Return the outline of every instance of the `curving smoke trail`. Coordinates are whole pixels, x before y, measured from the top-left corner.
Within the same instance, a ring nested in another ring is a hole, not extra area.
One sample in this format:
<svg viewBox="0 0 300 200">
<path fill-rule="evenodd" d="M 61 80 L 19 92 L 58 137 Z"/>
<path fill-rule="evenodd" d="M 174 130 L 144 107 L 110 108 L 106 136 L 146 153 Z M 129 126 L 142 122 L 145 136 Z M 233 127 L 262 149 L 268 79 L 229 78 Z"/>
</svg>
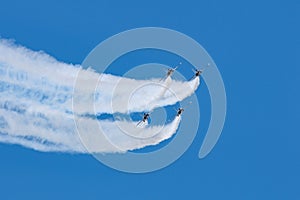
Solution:
<svg viewBox="0 0 300 200">
<path fill-rule="evenodd" d="M 79 136 L 76 132 L 77 130 L 71 115 L 62 113 L 46 113 L 50 116 L 27 115 L 16 113 L 8 110 L 6 111 L 1 111 L 0 124 L 0 142 L 15 144 L 17 144 L 40 151 L 66 152 L 81 153 L 87 153 L 86 148 L 88 149 L 88 152 L 99 153 L 103 153 L 124 152 L 145 147 L 151 145 L 155 145 L 171 137 L 175 134 L 180 122 L 180 117 L 176 117 L 172 122 L 163 126 L 145 126 L 142 128 L 136 126 L 136 122 L 122 121 L 114 121 L 106 120 L 96 121 L 92 119 L 79 117 L 81 131 L 85 132 Z"/>
<path fill-rule="evenodd" d="M 135 126 L 137 122 L 125 121 L 115 121 L 90 119 L 83 116 L 87 114 L 96 115 L 104 113 L 124 113 L 145 111 L 168 105 L 172 105 L 191 95 L 199 85 L 199 79 L 197 78 L 189 82 L 175 81 L 169 78 L 163 81 L 155 79 L 151 80 L 138 80 L 120 77 L 107 74 L 99 74 L 90 69 L 83 70 L 79 65 L 66 64 L 59 62 L 45 53 L 32 51 L 21 46 L 17 46 L 6 40 L 0 40 L 0 142 L 17 144 L 40 151 L 53 151 L 86 153 L 82 140 L 88 147 L 89 152 L 123 152 L 157 144 L 162 141 L 171 137 L 176 131 L 180 122 L 180 117 L 176 117 L 172 122 L 164 126 L 148 126 L 141 129 Z M 74 114 L 80 122 L 80 127 L 76 127 L 74 121 Z M 78 136 L 77 130 L 86 133 Z M 98 124 L 101 126 L 91 126 L 91 124 Z"/>
</svg>

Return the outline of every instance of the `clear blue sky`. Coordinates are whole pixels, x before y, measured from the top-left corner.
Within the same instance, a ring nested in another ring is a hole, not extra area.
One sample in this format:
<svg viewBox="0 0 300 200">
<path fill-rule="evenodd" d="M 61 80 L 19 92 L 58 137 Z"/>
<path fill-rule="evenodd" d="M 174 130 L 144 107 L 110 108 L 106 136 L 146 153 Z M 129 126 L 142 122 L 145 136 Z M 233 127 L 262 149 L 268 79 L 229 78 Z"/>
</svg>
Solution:
<svg viewBox="0 0 300 200">
<path fill-rule="evenodd" d="M 50 1 L 46 2 L 34 0 L 21 1 L 5 0 L 0 3 L 0 37 L 15 39 L 18 43 L 34 50 L 43 50 L 61 61 L 75 63 L 81 63 L 85 57 L 98 43 L 115 34 L 128 29 L 147 26 L 156 26 L 170 28 L 184 33 L 195 39 L 208 51 L 221 71 L 226 88 L 228 103 L 227 119 L 221 138 L 211 153 L 203 161 L 197 158 L 199 147 L 202 142 L 205 127 L 200 127 L 199 133 L 189 150 L 174 164 L 162 170 L 147 174 L 129 174 L 116 171 L 101 164 L 90 155 L 78 155 L 43 153 L 12 145 L 0 144 L 0 199 L 161 199 L 300 199 L 299 182 L 300 178 L 299 117 L 300 110 L 299 103 L 300 41 L 299 37 L 300 5 L 299 1 L 232 1 L 175 1 L 164 2 L 155 0 L 144 3 L 137 1 L 76 1 Z M 205 87 L 199 87 L 198 95 L 207 93 Z M 201 107 L 205 117 L 210 110 Z"/>
</svg>

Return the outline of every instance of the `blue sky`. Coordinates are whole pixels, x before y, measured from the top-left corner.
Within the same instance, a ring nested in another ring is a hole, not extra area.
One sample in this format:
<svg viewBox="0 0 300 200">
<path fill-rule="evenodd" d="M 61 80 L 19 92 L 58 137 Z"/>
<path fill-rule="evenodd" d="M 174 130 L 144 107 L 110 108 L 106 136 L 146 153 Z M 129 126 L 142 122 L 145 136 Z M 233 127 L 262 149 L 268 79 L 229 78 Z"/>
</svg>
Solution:
<svg viewBox="0 0 300 200">
<path fill-rule="evenodd" d="M 90 155 L 74 155 L 55 153 L 42 153 L 17 146 L 0 144 L 0 199 L 122 199 L 172 199 L 300 199 L 299 184 L 300 173 L 299 146 L 300 137 L 298 125 L 300 117 L 298 76 L 300 63 L 299 16 L 300 3 L 296 1 L 253 1 L 249 2 L 233 1 L 198 1 L 170 2 L 153 1 L 145 3 L 138 1 L 88 1 L 53 1 L 45 2 L 30 0 L 27 1 L 2 1 L 0 8 L 0 36 L 4 38 L 13 38 L 18 43 L 34 50 L 43 50 L 59 60 L 76 64 L 82 62 L 85 57 L 98 43 L 119 32 L 133 28 L 151 26 L 170 28 L 184 33 L 195 39 L 209 52 L 222 74 L 227 93 L 228 107 L 226 123 L 221 138 L 209 156 L 202 160 L 198 159 L 197 154 L 203 139 L 206 127 L 201 127 L 193 144 L 181 158 L 170 166 L 162 170 L 146 174 L 129 174 L 116 171 L 101 164 Z M 205 107 L 208 100 L 204 98 L 201 108 L 201 113 L 204 124 L 209 116 L 209 109 Z M 207 96 L 206 88 L 202 85 L 197 92 L 198 96 Z"/>
</svg>

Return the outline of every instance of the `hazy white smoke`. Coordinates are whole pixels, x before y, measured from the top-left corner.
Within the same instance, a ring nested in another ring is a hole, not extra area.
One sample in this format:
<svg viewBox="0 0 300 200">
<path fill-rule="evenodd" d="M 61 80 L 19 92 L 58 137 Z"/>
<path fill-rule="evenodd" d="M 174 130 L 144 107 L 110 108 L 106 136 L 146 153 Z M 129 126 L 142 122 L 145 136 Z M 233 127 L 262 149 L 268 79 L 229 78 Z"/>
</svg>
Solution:
<svg viewBox="0 0 300 200">
<path fill-rule="evenodd" d="M 82 153 L 87 152 L 81 142 L 88 145 L 88 150 L 94 152 L 122 152 L 156 144 L 171 137 L 176 131 L 180 121 L 180 117 L 176 117 L 171 123 L 164 126 L 147 126 L 143 128 L 136 127 L 136 122 L 123 121 L 98 120 L 94 118 L 86 118 L 85 114 L 119 113 L 138 112 L 174 104 L 191 95 L 197 88 L 199 84 L 198 78 L 188 82 L 175 81 L 169 78 L 164 81 L 156 80 L 138 80 L 120 77 L 107 74 L 99 74 L 89 69 L 85 70 L 78 65 L 67 64 L 59 62 L 45 53 L 32 51 L 20 46 L 17 46 L 6 40 L 0 40 L 0 142 L 18 144 L 41 151 L 78 152 Z M 79 131 L 86 133 L 79 138 L 74 121 L 74 114 L 80 122 Z M 91 124 L 101 124 L 97 128 Z M 72 108 L 72 99 L 73 101 L 74 108 Z"/>
</svg>

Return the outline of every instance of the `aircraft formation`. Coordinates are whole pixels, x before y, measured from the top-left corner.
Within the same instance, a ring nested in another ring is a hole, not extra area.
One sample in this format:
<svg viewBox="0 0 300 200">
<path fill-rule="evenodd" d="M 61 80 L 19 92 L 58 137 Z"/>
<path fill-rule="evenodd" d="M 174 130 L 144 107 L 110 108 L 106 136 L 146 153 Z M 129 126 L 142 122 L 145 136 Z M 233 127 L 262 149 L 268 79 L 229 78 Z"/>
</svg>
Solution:
<svg viewBox="0 0 300 200">
<path fill-rule="evenodd" d="M 195 67 L 192 69 L 194 73 L 194 74 L 190 80 L 189 78 L 189 81 L 195 79 L 196 77 L 200 77 L 203 72 L 211 65 L 208 62 L 207 66 L 201 69 L 199 69 Z M 177 66 L 173 68 L 169 68 L 166 72 L 165 78 L 164 76 L 161 80 L 161 81 L 164 80 L 168 79 L 167 78 L 172 76 L 172 75 L 178 68 L 182 63 L 180 62 Z M 138 122 L 136 126 L 138 126 L 144 123 L 148 122 L 148 120 L 150 117 L 151 112 L 146 112 L 148 113 L 144 113 L 141 120 Z M 184 108 L 181 107 L 174 111 L 176 111 L 176 117 L 178 117 L 183 113 L 184 109 Z M 191 104 L 191 102 L 188 103 Z"/>
</svg>

